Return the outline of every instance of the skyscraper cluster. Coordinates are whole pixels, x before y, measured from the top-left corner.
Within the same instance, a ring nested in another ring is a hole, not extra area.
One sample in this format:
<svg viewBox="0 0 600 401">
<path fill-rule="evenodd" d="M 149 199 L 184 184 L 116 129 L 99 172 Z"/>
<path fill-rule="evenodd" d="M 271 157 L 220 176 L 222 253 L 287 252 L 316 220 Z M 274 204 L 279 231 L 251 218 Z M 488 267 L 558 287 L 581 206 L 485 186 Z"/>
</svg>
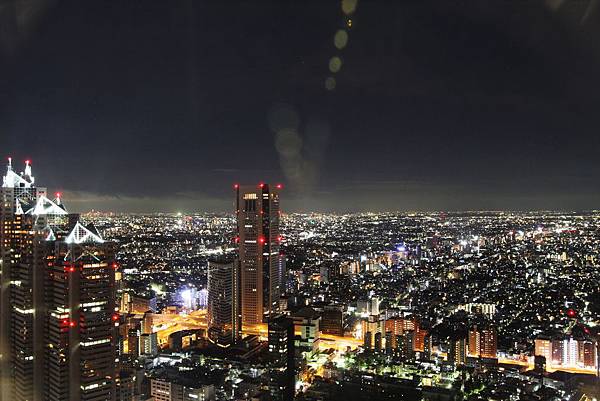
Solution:
<svg viewBox="0 0 600 401">
<path fill-rule="evenodd" d="M 16 173 L 9 158 L 0 193 L 0 235 L 1 277 L 0 304 L 2 316 L 0 323 L 1 374 L 2 378 L 1 401 L 24 400 L 114 400 L 116 395 L 115 381 L 116 363 L 116 328 L 119 318 L 115 306 L 115 244 L 104 240 L 94 226 L 81 224 L 78 214 L 68 213 L 59 194 L 50 199 L 45 188 L 36 186 L 30 161 L 26 162 L 24 172 Z"/>
</svg>

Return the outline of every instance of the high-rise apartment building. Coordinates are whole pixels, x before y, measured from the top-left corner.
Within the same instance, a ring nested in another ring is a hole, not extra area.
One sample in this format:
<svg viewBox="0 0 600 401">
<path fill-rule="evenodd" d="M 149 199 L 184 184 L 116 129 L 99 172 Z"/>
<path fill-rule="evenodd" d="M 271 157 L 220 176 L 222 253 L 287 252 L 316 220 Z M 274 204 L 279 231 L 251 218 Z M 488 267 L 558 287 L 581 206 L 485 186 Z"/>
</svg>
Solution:
<svg viewBox="0 0 600 401">
<path fill-rule="evenodd" d="M 497 333 L 495 327 L 490 326 L 485 328 L 480 331 L 480 357 L 490 359 L 497 359 Z"/>
<path fill-rule="evenodd" d="M 235 186 L 236 192 L 236 201 L 238 256 L 240 267 L 240 276 L 241 318 L 242 326 L 259 324 L 267 321 L 270 316 L 278 312 L 284 274 L 284 268 L 283 257 L 280 253 L 281 236 L 279 231 L 280 213 L 279 185 L 273 186 L 262 183 L 256 186 Z"/>
<path fill-rule="evenodd" d="M 497 359 L 497 333 L 495 328 L 491 325 L 482 328 L 475 325 L 469 330 L 468 343 L 468 355 L 474 357 L 479 357 L 489 359 Z"/>
<path fill-rule="evenodd" d="M 453 336 L 449 342 L 448 357 L 448 361 L 456 365 L 462 365 L 466 364 L 467 356 L 467 339 L 461 336 Z"/>
<path fill-rule="evenodd" d="M 468 352 L 469 356 L 476 357 L 480 355 L 481 351 L 480 346 L 481 338 L 480 333 L 476 325 L 469 330 L 468 337 Z"/>
<path fill-rule="evenodd" d="M 535 339 L 535 350 L 534 355 L 545 357 L 546 366 L 553 369 L 560 369 L 564 368 L 569 369 L 583 369 L 595 372 L 598 367 L 597 352 L 597 340 L 587 335 L 584 337 L 563 336 L 554 338 L 540 337 Z"/>
<path fill-rule="evenodd" d="M 2 386 L 2 401 L 89 400 L 113 400 L 115 395 L 114 384 L 116 332 L 114 281 L 115 277 L 113 244 L 104 241 L 92 225 L 85 227 L 78 221 L 78 215 L 67 213 L 59 194 L 53 201 L 47 197 L 45 188 L 36 187 L 30 163 L 26 161 L 25 172 L 18 174 L 14 172 L 10 158 L 7 171 L 3 178 L 0 209 L 0 252 L 2 269 L 0 299 L 2 315 L 0 322 L 0 338 Z"/>
</svg>

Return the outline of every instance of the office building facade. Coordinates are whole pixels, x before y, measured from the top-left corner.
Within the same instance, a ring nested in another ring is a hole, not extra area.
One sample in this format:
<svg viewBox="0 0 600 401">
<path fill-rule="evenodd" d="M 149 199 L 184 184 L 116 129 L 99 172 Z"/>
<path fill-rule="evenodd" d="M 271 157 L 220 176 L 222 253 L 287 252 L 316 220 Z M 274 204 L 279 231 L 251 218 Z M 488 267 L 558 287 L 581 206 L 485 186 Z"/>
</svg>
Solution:
<svg viewBox="0 0 600 401">
<path fill-rule="evenodd" d="M 1 389 L 2 401 L 87 400 L 113 400 L 115 396 L 114 382 L 117 316 L 115 306 L 115 269 L 113 244 L 104 241 L 93 226 L 84 226 L 78 222 L 79 215 L 67 213 L 58 193 L 55 199 L 49 199 L 44 188 L 36 187 L 30 162 L 26 162 L 25 171 L 19 174 L 14 172 L 10 158 L 1 188 L 0 223 L 0 251 L 2 267 L 0 298 L 2 317 L 0 324 L 1 371 L 3 385 Z"/>
<path fill-rule="evenodd" d="M 285 274 L 283 257 L 280 253 L 281 236 L 279 231 L 280 211 L 279 191 L 281 187 L 264 184 L 260 184 L 256 186 L 235 186 L 236 192 L 236 203 L 238 255 L 240 270 L 240 294 L 241 308 L 240 312 L 242 326 L 260 324 L 268 321 L 269 317 L 279 311 L 282 282 Z"/>
</svg>

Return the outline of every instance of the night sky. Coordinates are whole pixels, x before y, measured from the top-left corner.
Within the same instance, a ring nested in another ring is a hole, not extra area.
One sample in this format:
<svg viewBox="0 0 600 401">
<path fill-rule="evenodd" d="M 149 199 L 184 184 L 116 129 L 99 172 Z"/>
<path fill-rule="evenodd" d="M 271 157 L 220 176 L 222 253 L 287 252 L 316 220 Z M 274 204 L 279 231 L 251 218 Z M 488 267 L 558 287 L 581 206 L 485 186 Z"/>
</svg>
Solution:
<svg viewBox="0 0 600 401">
<path fill-rule="evenodd" d="M 220 211 L 232 209 L 234 183 L 283 182 L 283 209 L 300 211 L 564 209 L 577 210 L 598 208 L 600 192 L 600 1 L 391 1 L 361 0 L 348 16 L 337 1 L 256 1 L 146 0 L 96 1 L 4 0 L 0 5 L 0 154 L 22 161 L 30 157 L 38 184 L 64 192 L 65 203 L 73 210 L 156 211 Z"/>
</svg>

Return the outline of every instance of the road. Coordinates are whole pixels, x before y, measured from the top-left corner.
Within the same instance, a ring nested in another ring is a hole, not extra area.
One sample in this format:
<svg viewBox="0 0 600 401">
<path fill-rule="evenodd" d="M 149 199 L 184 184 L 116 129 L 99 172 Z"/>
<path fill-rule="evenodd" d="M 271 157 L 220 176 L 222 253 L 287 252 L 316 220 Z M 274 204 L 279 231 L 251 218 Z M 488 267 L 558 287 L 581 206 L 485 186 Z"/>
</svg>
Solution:
<svg viewBox="0 0 600 401">
<path fill-rule="evenodd" d="M 159 347 L 166 347 L 168 341 L 169 335 L 178 331 L 194 329 L 207 329 L 206 314 L 206 310 L 198 310 L 186 315 L 172 314 L 160 315 L 161 324 L 152 330 L 157 332 Z M 319 350 L 324 351 L 330 349 L 343 353 L 349 349 L 353 350 L 362 345 L 362 341 L 353 337 L 340 336 L 324 334 L 321 334 L 319 344 Z M 266 340 L 268 335 L 268 329 L 266 324 L 257 324 L 243 327 L 242 334 L 247 335 L 258 335 L 261 339 Z M 522 366 L 530 370 L 534 369 L 532 358 L 528 360 L 520 360 L 509 358 L 498 358 L 499 364 L 506 364 Z M 547 372 L 561 371 L 571 373 L 596 375 L 595 369 L 565 368 L 559 369 L 547 367 Z"/>
</svg>

